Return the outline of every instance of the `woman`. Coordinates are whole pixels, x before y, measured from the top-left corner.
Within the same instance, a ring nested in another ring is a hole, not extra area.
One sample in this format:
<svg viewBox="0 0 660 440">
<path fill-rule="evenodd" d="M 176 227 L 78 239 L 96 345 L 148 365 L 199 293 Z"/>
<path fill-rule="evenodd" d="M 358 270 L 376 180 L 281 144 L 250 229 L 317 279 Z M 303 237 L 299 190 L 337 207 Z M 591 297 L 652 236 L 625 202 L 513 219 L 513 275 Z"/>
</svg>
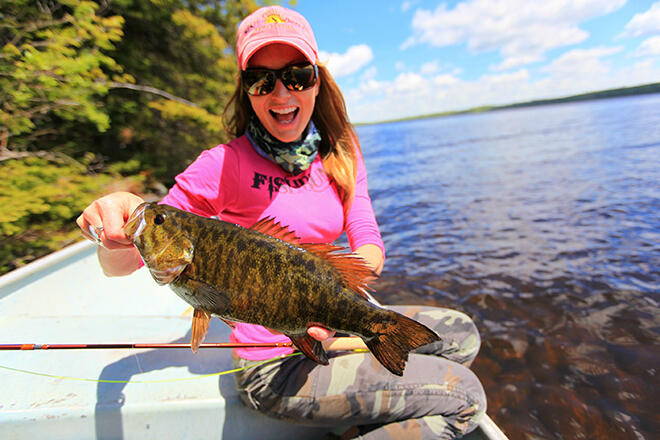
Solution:
<svg viewBox="0 0 660 440">
<path fill-rule="evenodd" d="M 358 138 L 347 116 L 343 98 L 327 69 L 318 63 L 318 49 L 310 25 L 299 13 L 277 6 L 261 8 L 241 22 L 238 31 L 237 56 L 240 73 L 237 88 L 225 112 L 226 126 L 236 140 L 203 152 L 178 178 L 162 202 L 207 217 L 213 216 L 248 227 L 263 217 L 272 216 L 295 232 L 305 242 L 333 242 L 345 230 L 352 250 L 364 258 L 378 274 L 384 263 L 384 249 L 367 190 L 367 179 Z M 234 353 L 235 365 L 247 368 L 235 376 L 243 403 L 276 418 L 322 426 L 355 425 L 343 437 L 386 438 L 451 438 L 471 431 L 486 408 L 484 392 L 476 376 L 467 368 L 479 350 L 479 335 L 468 317 L 455 311 L 425 307 L 391 307 L 435 329 L 444 341 L 426 346 L 411 355 L 402 378 L 390 374 L 368 353 L 332 352 L 329 366 L 321 366 L 299 355 L 258 366 L 252 365 L 293 351 L 289 348 L 237 349 Z M 122 232 L 122 225 L 142 199 L 129 193 L 113 193 L 90 204 L 76 221 L 88 239 L 91 226 L 102 239 L 97 255 L 107 276 L 127 275 L 142 266 L 139 254 Z M 232 328 L 232 342 L 288 342 L 285 336 L 257 325 L 238 323 Z M 357 338 L 333 338 L 330 330 L 311 326 L 307 332 L 331 351 L 364 346 Z"/>
</svg>

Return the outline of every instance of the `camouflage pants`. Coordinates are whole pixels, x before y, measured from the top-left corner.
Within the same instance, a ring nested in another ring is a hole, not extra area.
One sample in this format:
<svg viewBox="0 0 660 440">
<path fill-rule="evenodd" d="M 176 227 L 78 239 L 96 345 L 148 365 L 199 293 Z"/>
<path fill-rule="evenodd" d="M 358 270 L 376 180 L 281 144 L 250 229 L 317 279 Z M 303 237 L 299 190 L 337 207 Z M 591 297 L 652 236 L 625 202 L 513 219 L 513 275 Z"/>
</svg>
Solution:
<svg viewBox="0 0 660 440">
<path fill-rule="evenodd" d="M 385 370 L 370 353 L 329 352 L 330 366 L 321 366 L 300 355 L 287 358 L 236 373 L 237 388 L 244 404 L 272 417 L 300 424 L 334 427 L 341 425 L 360 425 L 360 430 L 354 433 L 364 439 L 442 439 L 459 437 L 473 430 L 486 409 L 486 398 L 479 380 L 468 368 L 479 350 L 480 338 L 473 322 L 464 314 L 449 309 L 415 306 L 389 306 L 394 310 L 418 321 L 435 330 L 444 340 L 420 348 L 411 354 L 403 376 L 398 377 Z M 245 367 L 259 362 L 236 359 L 236 367 Z"/>
</svg>

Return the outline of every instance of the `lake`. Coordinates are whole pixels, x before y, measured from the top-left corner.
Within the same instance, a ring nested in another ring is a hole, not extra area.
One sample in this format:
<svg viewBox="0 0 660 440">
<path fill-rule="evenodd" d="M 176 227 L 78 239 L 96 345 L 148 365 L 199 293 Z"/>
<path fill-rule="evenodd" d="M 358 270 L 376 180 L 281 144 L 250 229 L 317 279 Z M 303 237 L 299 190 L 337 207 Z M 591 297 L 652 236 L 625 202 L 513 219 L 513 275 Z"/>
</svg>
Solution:
<svg viewBox="0 0 660 440">
<path fill-rule="evenodd" d="M 512 439 L 560 438 L 652 439 L 660 432 L 660 379 L 660 137 L 660 94 L 364 126 L 358 128 L 369 176 L 370 192 L 386 247 L 387 259 L 383 275 L 375 284 L 377 298 L 386 304 L 429 304 L 459 309 L 473 317 L 482 335 L 482 349 L 473 366 L 488 394 L 489 414 Z"/>
</svg>

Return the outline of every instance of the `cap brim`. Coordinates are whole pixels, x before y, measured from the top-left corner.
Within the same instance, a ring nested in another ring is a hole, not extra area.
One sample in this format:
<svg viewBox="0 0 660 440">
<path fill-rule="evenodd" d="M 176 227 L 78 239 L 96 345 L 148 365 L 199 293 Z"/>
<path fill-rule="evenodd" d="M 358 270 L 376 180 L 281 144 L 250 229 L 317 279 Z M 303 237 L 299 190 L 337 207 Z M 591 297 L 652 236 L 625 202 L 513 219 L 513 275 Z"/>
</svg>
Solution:
<svg viewBox="0 0 660 440">
<path fill-rule="evenodd" d="M 286 37 L 272 37 L 271 37 L 253 41 L 247 44 L 243 52 L 241 64 L 239 67 L 242 71 L 246 69 L 250 58 L 260 49 L 270 44 L 279 43 L 288 45 L 293 47 L 302 53 L 311 64 L 316 64 L 317 60 L 317 56 L 316 53 L 310 45 L 305 41 L 303 39 L 290 36 Z"/>
</svg>

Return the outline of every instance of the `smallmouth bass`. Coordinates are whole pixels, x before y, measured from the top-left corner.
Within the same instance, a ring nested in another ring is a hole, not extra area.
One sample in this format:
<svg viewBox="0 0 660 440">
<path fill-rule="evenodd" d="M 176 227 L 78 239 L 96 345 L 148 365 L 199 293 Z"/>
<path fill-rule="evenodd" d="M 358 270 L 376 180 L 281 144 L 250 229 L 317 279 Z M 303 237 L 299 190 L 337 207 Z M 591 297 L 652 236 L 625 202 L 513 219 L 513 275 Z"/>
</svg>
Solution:
<svg viewBox="0 0 660 440">
<path fill-rule="evenodd" d="M 343 248 L 331 244 L 301 243 L 292 231 L 269 218 L 261 220 L 250 228 L 203 217 L 165 205 L 144 203 L 136 208 L 124 227 L 125 234 L 134 243 L 152 276 L 159 285 L 167 284 L 179 296 L 194 307 L 191 344 L 195 352 L 206 335 L 211 315 L 216 315 L 224 320 L 256 324 L 285 333 L 302 353 L 319 364 L 328 365 L 327 354 L 320 343 L 307 334 L 307 328 L 313 325 L 359 336 L 382 365 L 394 374 L 402 376 L 409 351 L 441 339 L 434 331 L 419 323 L 395 312 L 377 306 L 366 299 L 367 280 L 375 274 L 357 254 L 342 252 Z"/>
</svg>

